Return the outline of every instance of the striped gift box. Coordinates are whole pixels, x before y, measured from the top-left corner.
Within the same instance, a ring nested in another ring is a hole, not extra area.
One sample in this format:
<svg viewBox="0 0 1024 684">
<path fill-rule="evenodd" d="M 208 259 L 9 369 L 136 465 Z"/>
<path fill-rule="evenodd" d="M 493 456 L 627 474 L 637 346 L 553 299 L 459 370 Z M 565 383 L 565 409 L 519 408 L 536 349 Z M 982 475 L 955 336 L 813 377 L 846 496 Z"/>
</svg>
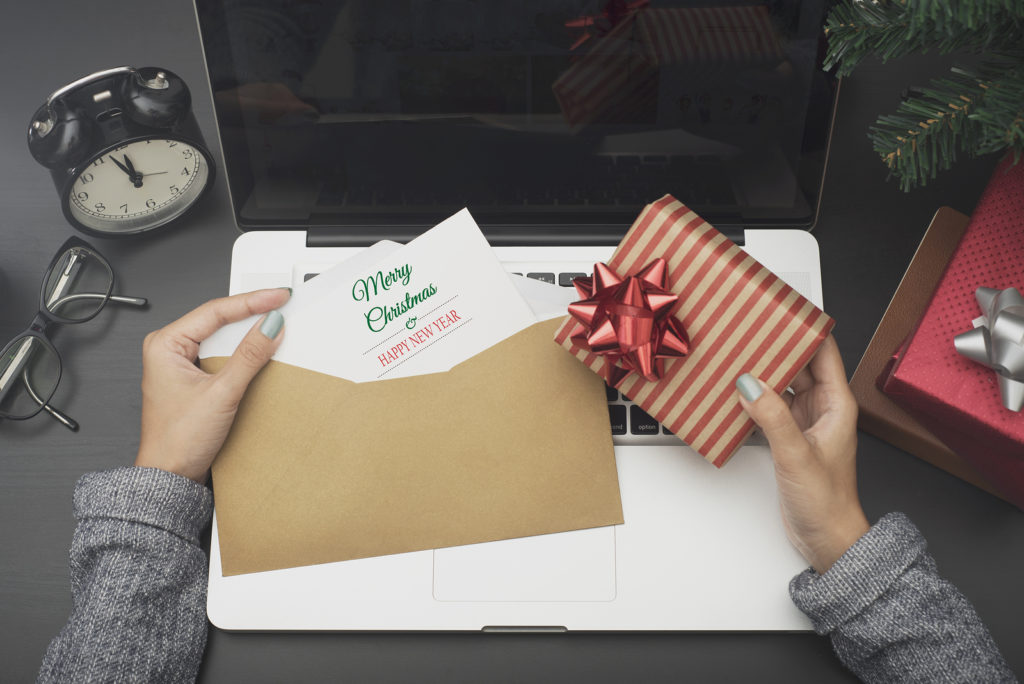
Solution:
<svg viewBox="0 0 1024 684">
<path fill-rule="evenodd" d="M 646 10 L 637 14 L 637 22 L 646 42 L 652 46 L 659 64 L 722 65 L 737 67 L 772 66 L 785 57 L 777 35 L 771 23 L 768 9 L 763 6 L 715 6 L 713 7 Z"/>
<path fill-rule="evenodd" d="M 635 111 L 643 111 L 642 106 L 656 99 L 659 67 L 668 65 L 701 66 L 701 73 L 707 78 L 714 76 L 714 67 L 733 68 L 772 67 L 785 56 L 765 6 L 722 6 L 699 8 L 646 9 L 634 12 L 595 43 L 592 49 L 557 79 L 552 87 L 569 127 L 579 127 L 622 107 L 624 102 L 633 102 Z"/>
<path fill-rule="evenodd" d="M 641 98 L 648 102 L 657 91 L 656 69 L 657 61 L 652 46 L 638 35 L 634 16 L 620 23 L 599 40 L 590 51 L 568 69 L 553 83 L 552 88 L 569 127 L 576 127 L 588 123 L 614 107 Z"/>
<path fill-rule="evenodd" d="M 686 358 L 666 360 L 664 377 L 652 383 L 635 374 L 626 379 L 620 390 L 717 467 L 722 467 L 755 427 L 740 405 L 733 382 L 744 372 L 752 373 L 781 393 L 806 364 L 833 327 L 833 320 L 679 201 L 668 194 L 644 209 L 607 264 L 622 277 L 634 274 L 659 255 L 668 261 L 667 288 L 680 297 L 673 312 L 690 336 L 692 351 Z M 572 345 L 571 337 L 581 326 L 568 316 L 554 339 L 602 377 L 607 377 L 604 358 Z"/>
</svg>

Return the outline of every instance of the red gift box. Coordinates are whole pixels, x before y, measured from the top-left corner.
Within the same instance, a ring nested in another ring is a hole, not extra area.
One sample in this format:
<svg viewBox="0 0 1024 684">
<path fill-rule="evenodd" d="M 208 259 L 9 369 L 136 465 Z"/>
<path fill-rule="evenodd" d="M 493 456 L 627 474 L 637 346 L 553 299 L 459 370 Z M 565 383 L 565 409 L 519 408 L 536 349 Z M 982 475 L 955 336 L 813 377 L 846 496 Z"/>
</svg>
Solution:
<svg viewBox="0 0 1024 684">
<path fill-rule="evenodd" d="M 1014 165 L 1009 157 L 998 166 L 917 327 L 898 352 L 896 360 L 879 382 L 884 392 L 959 455 L 972 463 L 1007 499 L 1024 509 L 1024 414 L 1003 408 L 996 372 L 957 353 L 953 338 L 974 328 L 972 322 L 982 314 L 975 294 L 979 287 L 1001 289 L 1024 286 L 1024 162 Z"/>
<path fill-rule="evenodd" d="M 666 259 L 665 289 L 679 298 L 671 310 L 689 338 L 691 348 L 685 357 L 666 360 L 661 378 L 651 382 L 638 373 L 626 377 L 618 389 L 717 467 L 724 465 L 755 426 L 741 407 L 734 383 L 738 376 L 749 371 L 780 393 L 807 363 L 833 327 L 834 321 L 683 204 L 668 195 L 645 207 L 607 264 L 621 278 L 640 273 L 656 256 Z M 557 332 L 555 340 L 606 380 L 611 376 L 604 357 L 574 344 L 573 338 L 583 327 L 569 316 Z"/>
</svg>

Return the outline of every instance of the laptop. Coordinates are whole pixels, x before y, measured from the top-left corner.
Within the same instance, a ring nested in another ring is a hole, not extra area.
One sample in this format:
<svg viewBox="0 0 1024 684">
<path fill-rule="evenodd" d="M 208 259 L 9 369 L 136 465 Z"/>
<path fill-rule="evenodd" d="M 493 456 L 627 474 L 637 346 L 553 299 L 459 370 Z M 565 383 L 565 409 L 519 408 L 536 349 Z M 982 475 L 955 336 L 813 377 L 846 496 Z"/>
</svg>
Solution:
<svg viewBox="0 0 1024 684">
<path fill-rule="evenodd" d="M 297 285 L 381 239 L 406 241 L 467 206 L 508 271 L 570 289 L 572 279 L 608 258 L 644 205 L 667 192 L 687 204 L 819 307 L 823 307 L 818 245 L 809 231 L 816 220 L 838 85 L 821 67 L 824 8 L 814 1 L 693 3 L 683 1 L 611 3 L 558 0 L 477 3 L 410 0 L 400 3 L 195 0 L 235 219 L 241 231 L 232 254 L 230 292 Z M 613 434 L 625 525 L 235 576 L 222 577 L 215 514 L 210 553 L 208 616 L 215 626 L 229 630 L 452 630 L 467 631 L 810 630 L 810 624 L 788 598 L 788 581 L 807 565 L 786 539 L 779 511 L 770 450 L 756 433 L 722 469 L 716 469 L 618 392 L 608 388 L 609 429 Z"/>
</svg>

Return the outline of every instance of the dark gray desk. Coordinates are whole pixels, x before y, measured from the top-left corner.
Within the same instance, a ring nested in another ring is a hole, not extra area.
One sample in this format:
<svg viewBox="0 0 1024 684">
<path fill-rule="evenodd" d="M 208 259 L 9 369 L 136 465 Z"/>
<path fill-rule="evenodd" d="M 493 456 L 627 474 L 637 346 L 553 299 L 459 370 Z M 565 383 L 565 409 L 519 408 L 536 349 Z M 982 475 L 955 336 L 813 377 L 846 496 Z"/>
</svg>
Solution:
<svg viewBox="0 0 1024 684">
<path fill-rule="evenodd" d="M 67 367 L 56 402 L 82 423 L 81 433 L 73 434 L 46 417 L 0 427 L 0 681 L 25 681 L 33 678 L 48 641 L 62 627 L 71 607 L 66 556 L 73 528 L 70 499 L 74 483 L 83 472 L 131 463 L 137 446 L 141 342 L 144 335 L 226 289 L 231 245 L 236 236 L 222 176 L 214 191 L 183 227 L 160 235 L 123 242 L 94 241 L 115 266 L 121 293 L 151 297 L 152 306 L 144 312 L 111 306 L 90 324 L 61 328 L 55 335 Z M 201 677 L 207 681 L 309 681 L 346 677 L 356 681 L 625 681 L 851 681 L 824 639 L 805 634 L 498 635 L 390 634 L 243 635 L 211 631 Z M 192 84 L 196 109 L 209 143 L 216 143 L 200 48 L 190 3 L 186 0 L 93 0 L 87 3 L 28 2 L 6 10 L 0 24 L 0 208 L 0 340 L 21 332 L 35 310 L 41 274 L 54 250 L 73 231 L 62 219 L 48 174 L 31 159 L 24 142 L 28 117 L 52 89 L 89 72 L 127 63 L 170 67 Z M 889 184 L 865 137 L 866 127 L 880 111 L 894 107 L 901 88 L 938 69 L 935 57 L 888 66 L 866 66 L 845 83 L 817 238 L 821 244 L 826 308 L 838 321 L 835 333 L 851 373 L 934 210 L 943 203 L 970 213 L 994 164 L 994 158 L 964 162 L 925 190 L 906 196 Z M 1024 612 L 1024 515 L 1010 506 L 869 436 L 862 435 L 859 465 L 861 496 L 870 519 L 899 508 L 909 514 L 924 532 L 943 573 L 971 598 L 1016 672 L 1024 674 L 1024 637 L 1018 624 Z"/>
</svg>

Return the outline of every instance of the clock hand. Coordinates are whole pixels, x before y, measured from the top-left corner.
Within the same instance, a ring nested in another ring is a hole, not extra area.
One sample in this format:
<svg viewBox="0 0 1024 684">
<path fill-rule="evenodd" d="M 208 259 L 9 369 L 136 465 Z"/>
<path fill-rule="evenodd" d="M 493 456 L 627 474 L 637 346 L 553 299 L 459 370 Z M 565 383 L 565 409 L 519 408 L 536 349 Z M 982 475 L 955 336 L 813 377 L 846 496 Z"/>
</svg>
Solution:
<svg viewBox="0 0 1024 684">
<path fill-rule="evenodd" d="M 164 171 L 161 171 L 163 172 L 155 172 L 140 174 L 144 177 L 148 176 L 165 174 L 168 172 Z"/>
<path fill-rule="evenodd" d="M 130 179 L 136 188 L 142 187 L 142 179 L 143 175 L 137 172 L 129 158 L 128 158 L 126 154 L 123 157 L 124 161 L 130 175 Z"/>
<path fill-rule="evenodd" d="M 119 168 L 127 174 L 131 178 L 133 173 L 123 164 L 117 160 L 113 156 L 109 156 L 109 159 Z"/>
</svg>

